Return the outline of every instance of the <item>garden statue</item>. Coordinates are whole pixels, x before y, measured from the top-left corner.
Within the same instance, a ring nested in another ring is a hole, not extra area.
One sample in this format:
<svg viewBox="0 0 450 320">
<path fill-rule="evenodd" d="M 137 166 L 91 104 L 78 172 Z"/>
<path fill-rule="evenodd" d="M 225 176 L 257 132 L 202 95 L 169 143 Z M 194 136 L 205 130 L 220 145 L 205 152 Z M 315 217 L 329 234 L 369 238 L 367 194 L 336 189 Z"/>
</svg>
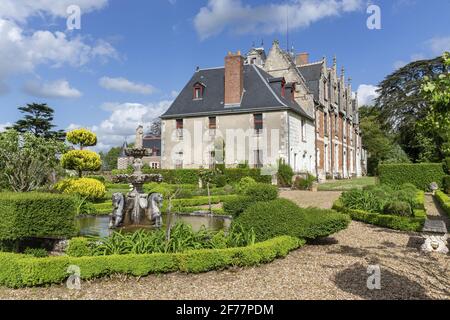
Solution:
<svg viewBox="0 0 450 320">
<path fill-rule="evenodd" d="M 143 148 L 143 129 L 140 125 L 136 131 L 136 135 L 135 148 L 125 150 L 126 155 L 134 159 L 132 166 L 134 170 L 132 174 L 120 174 L 113 176 L 113 181 L 130 183 L 133 187 L 131 191 L 125 195 L 117 193 L 113 195 L 113 199 L 114 211 L 111 218 L 110 227 L 115 228 L 124 225 L 142 225 L 145 216 L 158 228 L 162 226 L 160 209 L 162 205 L 163 198 L 161 194 L 152 193 L 148 195 L 144 193 L 143 188 L 144 183 L 151 182 L 162 182 L 162 176 L 159 174 L 145 174 L 142 172 L 143 162 L 142 158 L 148 155 L 147 150 Z"/>
<path fill-rule="evenodd" d="M 437 252 L 447 254 L 449 251 L 446 245 L 448 239 L 447 228 L 445 222 L 441 220 L 429 220 L 427 219 L 422 230 L 425 240 L 421 248 L 422 251 L 429 252 Z"/>
<path fill-rule="evenodd" d="M 436 182 L 432 182 L 429 187 L 431 192 L 433 193 L 433 196 L 438 189 L 439 191 L 439 187 L 437 183 Z"/>
<path fill-rule="evenodd" d="M 121 193 L 114 193 L 112 196 L 112 201 L 114 209 L 110 220 L 110 228 L 116 228 L 120 226 L 123 222 L 124 214 L 124 201 L 125 203 L 124 195 Z"/>
</svg>

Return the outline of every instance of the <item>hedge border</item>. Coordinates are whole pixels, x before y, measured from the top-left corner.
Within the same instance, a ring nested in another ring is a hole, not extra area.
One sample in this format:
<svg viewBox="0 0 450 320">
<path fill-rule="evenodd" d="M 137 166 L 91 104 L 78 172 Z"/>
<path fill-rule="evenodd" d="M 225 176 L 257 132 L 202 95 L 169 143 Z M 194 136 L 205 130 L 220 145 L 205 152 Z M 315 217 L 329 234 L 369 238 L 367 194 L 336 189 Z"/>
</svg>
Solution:
<svg viewBox="0 0 450 320">
<path fill-rule="evenodd" d="M 151 274 L 159 274 L 179 271 L 189 273 L 198 273 L 229 268 L 230 267 L 248 267 L 270 262 L 278 258 L 284 257 L 290 252 L 304 245 L 306 241 L 288 236 L 282 236 L 246 247 L 239 248 L 194 250 L 176 254 L 158 253 L 139 255 L 119 255 L 71 258 L 67 256 L 42 258 L 36 258 L 25 255 L 9 253 L 0 253 L 0 285 L 15 288 L 47 285 L 62 282 L 69 277 L 68 269 L 70 265 L 78 266 L 81 272 L 80 279 L 87 280 L 115 274 L 123 274 L 135 276 L 145 276 Z"/>
<path fill-rule="evenodd" d="M 404 217 L 398 216 L 367 212 L 363 210 L 357 210 L 349 209 L 344 207 L 339 199 L 333 204 L 333 209 L 339 212 L 350 215 L 353 220 L 391 229 L 395 230 L 404 231 L 411 231 L 420 232 L 422 229 L 426 219 L 426 211 L 423 209 L 414 209 L 414 217 Z"/>
<path fill-rule="evenodd" d="M 436 190 L 435 197 L 440 205 L 441 207 L 448 216 L 450 217 L 450 196 L 441 191 L 437 191 Z"/>
</svg>

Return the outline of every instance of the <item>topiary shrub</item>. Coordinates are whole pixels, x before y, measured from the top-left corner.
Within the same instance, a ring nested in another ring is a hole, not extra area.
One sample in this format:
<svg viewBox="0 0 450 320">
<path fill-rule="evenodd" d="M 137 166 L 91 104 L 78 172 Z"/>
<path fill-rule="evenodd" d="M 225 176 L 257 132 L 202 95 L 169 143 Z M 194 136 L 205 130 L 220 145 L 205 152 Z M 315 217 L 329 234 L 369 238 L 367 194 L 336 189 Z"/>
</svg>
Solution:
<svg viewBox="0 0 450 320">
<path fill-rule="evenodd" d="M 240 215 L 235 221 L 248 230 L 252 228 L 255 233 L 256 241 L 263 241 L 281 235 L 287 235 L 299 238 L 314 239 L 320 237 L 324 237 L 346 228 L 350 222 L 349 217 L 343 214 L 340 214 L 332 210 L 324 210 L 311 208 L 305 209 L 299 207 L 294 203 L 286 199 L 279 199 L 268 202 L 258 202 L 253 204 Z"/>
<path fill-rule="evenodd" d="M 90 249 L 89 243 L 89 239 L 81 237 L 75 237 L 77 238 L 72 238 L 69 242 L 66 252 L 67 255 L 72 257 L 76 257 L 91 256 L 92 254 L 91 247 Z"/>
<path fill-rule="evenodd" d="M 99 181 L 95 179 L 87 178 L 81 178 L 77 179 L 68 179 L 62 180 L 55 185 L 55 189 L 64 194 L 73 195 L 77 195 L 83 198 L 88 199 L 92 201 L 97 201 L 105 197 L 106 191 L 105 185 Z"/>
<path fill-rule="evenodd" d="M 236 188 L 237 193 L 241 195 L 244 195 L 249 187 L 252 186 L 256 185 L 257 183 L 253 178 L 249 177 L 245 177 L 241 179 L 237 185 Z"/>
<path fill-rule="evenodd" d="M 66 195 L 39 193 L 0 193 L 0 240 L 17 240 L 25 238 L 64 238 L 73 236 L 75 232 L 75 221 L 74 223 L 76 209 L 74 198 Z"/>
<path fill-rule="evenodd" d="M 445 175 L 442 163 L 421 163 L 417 164 L 383 164 L 378 167 L 380 183 L 389 185 L 395 188 L 405 183 L 413 183 L 418 189 L 427 191 L 432 182 L 437 182 L 439 185 Z"/>
<path fill-rule="evenodd" d="M 269 201 L 274 200 L 278 198 L 278 190 L 277 186 L 259 183 L 254 185 L 250 185 L 246 190 L 244 194 L 248 197 L 252 198 L 254 202 L 259 201 Z"/>
<path fill-rule="evenodd" d="M 292 179 L 294 175 L 293 169 L 287 164 L 282 160 L 278 160 L 278 175 L 277 173 L 278 182 L 279 186 L 284 187 L 291 187 L 292 183 Z"/>
<path fill-rule="evenodd" d="M 244 196 L 240 196 L 233 199 L 226 200 L 223 204 L 223 208 L 226 214 L 233 216 L 235 218 L 237 217 L 243 212 L 251 205 L 255 202 L 254 201 L 251 197 Z"/>
<path fill-rule="evenodd" d="M 408 202 L 397 200 L 399 201 L 393 201 L 386 204 L 384 208 L 384 212 L 385 214 L 389 214 L 401 216 L 410 216 L 412 215 L 412 211 L 411 206 Z"/>
</svg>

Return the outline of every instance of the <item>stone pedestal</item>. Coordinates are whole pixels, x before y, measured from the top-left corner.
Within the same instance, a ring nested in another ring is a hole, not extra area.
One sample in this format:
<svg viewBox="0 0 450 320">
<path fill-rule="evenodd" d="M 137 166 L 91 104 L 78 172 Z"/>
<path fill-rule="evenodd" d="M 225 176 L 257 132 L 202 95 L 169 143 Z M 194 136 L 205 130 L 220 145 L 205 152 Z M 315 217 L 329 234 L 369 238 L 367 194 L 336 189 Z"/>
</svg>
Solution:
<svg viewBox="0 0 450 320">
<path fill-rule="evenodd" d="M 447 247 L 448 236 L 445 222 L 440 220 L 426 220 L 423 230 L 423 236 L 425 240 L 424 244 L 422 245 L 421 250 L 425 252 L 436 252 L 446 254 L 450 251 Z"/>
</svg>

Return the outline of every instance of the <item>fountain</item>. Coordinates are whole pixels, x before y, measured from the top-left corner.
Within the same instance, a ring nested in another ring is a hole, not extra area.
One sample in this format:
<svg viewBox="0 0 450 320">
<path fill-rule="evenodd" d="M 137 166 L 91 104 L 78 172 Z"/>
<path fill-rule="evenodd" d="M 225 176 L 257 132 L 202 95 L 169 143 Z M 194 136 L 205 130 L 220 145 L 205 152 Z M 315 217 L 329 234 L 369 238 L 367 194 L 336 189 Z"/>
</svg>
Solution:
<svg viewBox="0 0 450 320">
<path fill-rule="evenodd" d="M 160 228 L 162 224 L 161 210 L 163 199 L 162 195 L 158 193 L 145 194 L 143 188 L 144 183 L 153 182 L 162 182 L 162 176 L 159 174 L 146 174 L 142 173 L 143 161 L 143 157 L 147 156 L 148 152 L 143 146 L 143 126 L 138 126 L 136 133 L 136 140 L 134 148 L 127 148 L 125 152 L 127 156 L 133 158 L 133 162 L 132 166 L 134 170 L 132 174 L 120 174 L 113 176 L 113 181 L 117 183 L 128 183 L 133 186 L 132 190 L 125 195 L 121 193 L 114 193 L 112 197 L 114 210 L 110 220 L 110 228 L 117 228 L 127 226 L 142 226 L 147 219 L 153 227 Z"/>
</svg>

